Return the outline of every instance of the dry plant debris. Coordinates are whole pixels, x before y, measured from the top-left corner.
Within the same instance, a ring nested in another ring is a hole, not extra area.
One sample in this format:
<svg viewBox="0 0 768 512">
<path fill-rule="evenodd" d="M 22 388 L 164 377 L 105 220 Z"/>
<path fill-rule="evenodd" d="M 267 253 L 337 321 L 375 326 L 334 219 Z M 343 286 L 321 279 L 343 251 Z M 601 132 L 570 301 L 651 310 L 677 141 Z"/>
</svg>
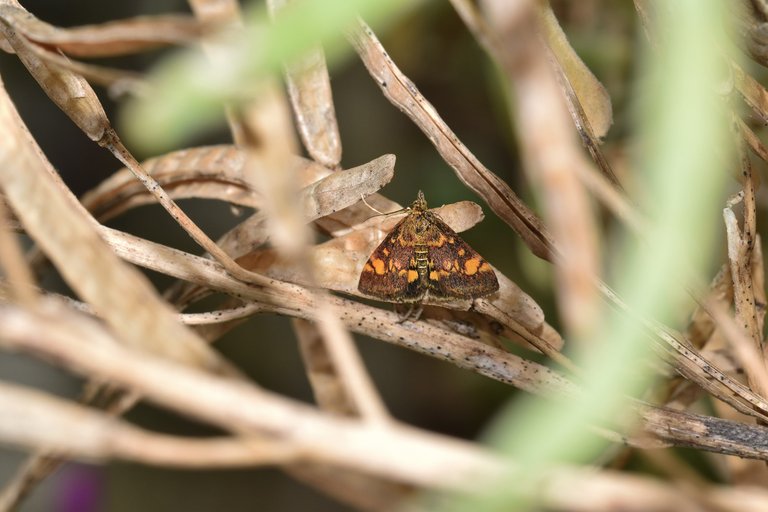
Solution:
<svg viewBox="0 0 768 512">
<path fill-rule="evenodd" d="M 144 75 L 81 62 L 73 58 L 118 56 L 165 46 L 199 43 L 213 65 L 227 65 L 221 36 L 238 32 L 245 22 L 235 0 L 189 0 L 194 15 L 144 16 L 70 28 L 51 26 L 13 0 L 0 0 L 0 49 L 17 57 L 45 93 L 91 141 L 107 149 L 125 166 L 77 200 L 44 155 L 0 80 L 0 349 L 35 356 L 83 377 L 86 383 L 80 403 L 0 379 L 0 443 L 30 451 L 30 456 L 0 491 L 0 510 L 13 510 L 66 460 L 127 460 L 149 465 L 195 468 L 275 466 L 326 495 L 363 511 L 426 506 L 417 493 L 433 490 L 473 494 L 526 468 L 494 448 L 405 425 L 392 416 L 351 336 L 356 333 L 440 360 L 554 404 L 585 397 L 584 368 L 570 357 L 589 350 L 608 303 L 639 327 L 661 358 L 650 366 L 658 379 L 653 391 L 627 400 L 636 420 L 591 424 L 591 434 L 621 445 L 608 464 L 590 470 L 564 464 L 536 474 L 530 482 L 545 508 L 577 511 L 768 510 L 768 376 L 763 329 L 766 300 L 759 220 L 761 197 L 758 170 L 768 159 L 758 124 L 737 114 L 740 100 L 763 126 L 768 118 L 768 95 L 759 75 L 727 55 L 716 55 L 729 70 L 720 107 L 729 112 L 738 159 L 723 154 L 722 171 L 738 168 L 738 192 L 724 205 L 724 262 L 709 287 L 691 286 L 694 303 L 687 326 L 670 326 L 638 314 L 603 281 L 611 242 L 601 215 L 607 211 L 630 236 L 643 237 L 649 224 L 637 207 L 623 157 L 603 149 L 603 139 L 611 136 L 614 108 L 608 91 L 575 51 L 549 2 L 450 1 L 457 14 L 504 76 L 523 167 L 539 199 L 542 218 L 501 178 L 479 160 L 387 52 L 383 43 L 363 20 L 341 30 L 383 95 L 413 122 L 466 187 L 480 196 L 529 251 L 554 266 L 553 293 L 561 329 L 551 326 L 535 298 L 497 268 L 498 292 L 475 298 L 425 298 L 421 317 L 405 321 L 385 304 L 370 305 L 357 286 L 367 258 L 407 212 L 380 192 L 396 175 L 395 155 L 383 155 L 351 168 L 342 168 L 342 143 L 325 52 L 318 42 L 282 69 L 285 86 L 267 76 L 244 98 L 223 105 L 233 143 L 177 149 L 139 163 L 122 143 L 91 84 L 105 85 L 128 96 L 156 94 Z M 316 405 L 304 404 L 257 385 L 210 346 L 238 325 L 263 313 L 289 317 Z M 103 225 L 139 207 L 158 202 L 201 248 L 200 256 Z M 201 439 L 153 432 L 120 418 L 141 400 L 219 428 L 222 434 Z M 215 242 L 176 201 L 193 197 L 254 210 Z M 759 64 L 766 64 L 768 7 L 756 0 L 738 8 L 741 45 Z M 714 483 L 651 451 L 683 446 L 708 453 L 728 484 Z M 480 205 L 462 200 L 430 211 L 458 234 L 484 219 Z M 635 0 L 636 23 L 643 28 L 650 51 L 660 51 L 654 4 Z M 646 454 L 668 479 L 620 469 L 628 453 Z M 75 295 L 66 298 L 40 285 L 53 266 Z M 161 293 L 135 267 L 152 270 L 177 280 Z M 297 2 L 269 0 L 266 7 L 273 20 Z M 25 255 L 18 234 L 27 235 L 35 244 Z M 186 310 L 199 304 L 216 305 L 195 314 Z M 565 339 L 575 342 L 575 350 L 564 355 Z M 705 415 L 701 406 L 706 397 L 714 404 Z"/>
</svg>

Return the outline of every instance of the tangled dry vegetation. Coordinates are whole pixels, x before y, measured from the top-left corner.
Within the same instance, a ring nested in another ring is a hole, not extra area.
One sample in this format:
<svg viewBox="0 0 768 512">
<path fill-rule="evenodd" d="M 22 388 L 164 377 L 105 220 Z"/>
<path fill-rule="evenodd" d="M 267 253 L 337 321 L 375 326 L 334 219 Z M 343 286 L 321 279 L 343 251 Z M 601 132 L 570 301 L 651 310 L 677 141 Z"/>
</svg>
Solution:
<svg viewBox="0 0 768 512">
<path fill-rule="evenodd" d="M 89 380 L 79 403 L 0 381 L 0 442 L 29 449 L 29 459 L 0 493 L 0 509 L 12 509 L 66 459 L 129 460 L 146 464 L 204 468 L 275 465 L 324 493 L 359 509 L 393 510 L 423 490 L 473 492 L 506 477 L 516 463 L 482 444 L 454 439 L 401 424 L 389 414 L 357 352 L 351 333 L 358 333 L 433 357 L 547 400 L 581 397 L 582 367 L 562 353 L 565 338 L 584 341 L 600 322 L 603 302 L 632 318 L 633 310 L 601 280 L 601 232 L 596 214 L 601 207 L 630 232 L 643 234 L 647 223 L 600 148 L 612 122 L 611 101 L 603 87 L 575 54 L 547 3 L 452 0 L 453 7 L 508 80 L 524 167 L 540 199 L 543 220 L 469 150 L 389 56 L 371 28 L 358 19 L 346 36 L 384 96 L 411 119 L 466 186 L 476 192 L 532 253 L 553 265 L 562 333 L 549 326 L 535 300 L 499 272 L 500 292 L 474 301 L 428 301 L 420 319 L 402 322 L 387 305 L 361 302 L 357 282 L 363 263 L 400 216 L 373 216 L 361 197 L 378 210 L 392 213 L 402 207 L 378 192 L 395 173 L 395 155 L 384 155 L 356 168 L 341 169 L 341 144 L 323 51 L 316 47 L 285 69 L 286 93 L 276 81 L 264 79 L 253 98 L 226 106 L 233 144 L 175 150 L 139 164 L 110 125 L 91 84 L 105 85 L 132 94 L 153 94 L 143 77 L 79 62 L 76 58 L 129 54 L 162 45 L 199 42 L 210 60 L 222 57 L 209 34 L 238 30 L 241 16 L 236 1 L 189 0 L 195 17 L 156 16 L 67 29 L 50 26 L 12 0 L 0 0 L 0 48 L 17 56 L 46 93 L 90 139 L 112 153 L 126 167 L 78 200 L 66 187 L 26 129 L 5 89 L 0 87 L 0 269 L 0 348 L 39 356 Z M 768 510 L 768 400 L 768 374 L 763 353 L 764 269 L 757 227 L 756 186 L 751 159 L 768 160 L 768 153 L 751 126 L 768 123 L 768 91 L 735 61 L 728 61 L 730 90 L 722 96 L 741 98 L 749 108 L 750 120 L 729 113 L 737 141 L 740 191 L 725 207 L 728 258 L 708 289 L 691 287 L 698 304 L 688 325 L 677 329 L 646 318 L 635 319 L 665 363 L 654 367 L 663 383 L 631 405 L 640 426 L 592 431 L 616 443 L 655 454 L 664 478 L 610 469 L 557 465 L 538 476 L 535 492 L 543 507 L 559 510 Z M 318 405 L 310 406 L 260 388 L 210 346 L 237 324 L 257 313 L 289 316 Z M 159 202 L 207 254 L 201 257 L 106 227 L 102 224 L 134 207 Z M 220 428 L 230 435 L 194 439 L 150 432 L 120 418 L 141 399 Z M 256 211 L 217 241 L 211 240 L 175 203 L 190 197 L 228 202 Z M 691 446 L 714 457 L 727 484 L 708 483 L 660 449 Z M 768 11 L 756 0 L 739 20 L 752 59 L 766 63 L 762 35 Z M 462 202 L 441 207 L 438 215 L 457 232 L 469 229 L 484 216 L 475 203 Z M 76 301 L 37 287 L 37 273 L 53 264 L 77 297 Z M 648 1 L 635 1 L 650 48 L 662 47 Z M 161 295 L 134 266 L 150 269 L 179 280 Z M 501 339 L 545 355 L 548 366 L 507 351 Z M 221 300 L 217 309 L 203 313 L 182 313 L 191 305 L 215 293 Z M 690 409 L 704 394 L 714 399 L 710 415 Z M 36 245 L 26 256 L 16 233 L 26 234 Z M 312 229 L 329 236 L 327 242 L 313 243 Z M 284 2 L 267 2 L 277 20 Z"/>
</svg>

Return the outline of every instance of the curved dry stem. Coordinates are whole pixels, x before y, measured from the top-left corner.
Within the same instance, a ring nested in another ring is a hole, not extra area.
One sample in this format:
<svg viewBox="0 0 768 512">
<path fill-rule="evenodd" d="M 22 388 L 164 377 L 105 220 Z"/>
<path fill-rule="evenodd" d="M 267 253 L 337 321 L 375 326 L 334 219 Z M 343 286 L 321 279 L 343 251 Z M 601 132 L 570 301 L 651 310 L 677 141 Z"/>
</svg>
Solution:
<svg viewBox="0 0 768 512">
<path fill-rule="evenodd" d="M 452 167 L 462 182 L 485 199 L 493 211 L 517 232 L 535 255 L 551 261 L 553 244 L 549 235 L 539 219 L 517 196 L 510 187 L 482 164 L 458 138 L 442 119 L 434 108 L 394 63 L 370 28 L 361 21 L 358 28 L 350 35 L 350 40 L 364 64 L 386 97 L 406 114 L 424 132 L 448 165 Z"/>
</svg>

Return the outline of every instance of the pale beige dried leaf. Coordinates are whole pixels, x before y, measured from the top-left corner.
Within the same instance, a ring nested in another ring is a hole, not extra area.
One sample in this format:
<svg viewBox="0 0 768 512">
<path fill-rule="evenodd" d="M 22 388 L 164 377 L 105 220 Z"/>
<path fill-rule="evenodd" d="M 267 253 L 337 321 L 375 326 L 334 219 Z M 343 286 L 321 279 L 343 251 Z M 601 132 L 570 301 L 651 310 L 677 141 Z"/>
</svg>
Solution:
<svg viewBox="0 0 768 512">
<path fill-rule="evenodd" d="M 368 163 L 349 169 L 332 173 L 300 190 L 294 206 L 302 213 L 306 224 L 319 218 L 344 209 L 353 204 L 358 202 L 361 197 L 374 193 L 391 180 L 393 176 L 395 159 L 394 155 L 385 155 Z M 220 238 L 217 242 L 222 249 L 235 258 L 242 256 L 267 242 L 270 237 L 268 214 L 262 210 L 243 221 Z"/>
<path fill-rule="evenodd" d="M 736 201 L 729 201 L 723 212 L 726 228 L 728 256 L 733 286 L 733 296 L 736 317 L 739 325 L 743 327 L 751 341 L 755 354 L 747 353 L 749 347 L 745 348 L 741 342 L 743 333 L 733 326 L 726 315 L 721 314 L 716 319 L 721 328 L 736 349 L 736 353 L 740 355 L 750 384 L 755 389 L 760 389 L 764 397 L 768 397 L 768 370 L 762 354 L 762 322 L 758 320 L 753 275 L 753 252 L 756 239 L 756 215 L 755 184 L 748 154 L 743 146 L 740 151 L 743 186 L 738 202 L 743 202 L 743 228 L 739 227 L 733 208 Z"/>
<path fill-rule="evenodd" d="M 302 203 L 304 216 L 313 219 L 319 218 L 341 210 L 357 202 L 360 197 L 367 196 L 375 192 L 391 181 L 394 174 L 395 155 L 389 154 L 377 158 L 368 163 L 343 171 L 336 172 L 323 179 L 317 181 L 308 187 L 307 194 L 307 202 Z"/>
<path fill-rule="evenodd" d="M 137 53 L 161 46 L 193 42 L 201 33 L 201 26 L 192 18 L 185 15 L 167 15 L 143 16 L 98 24 L 64 28 L 57 27 L 44 22 L 22 8 L 13 6 L 6 1 L 0 4 L 0 18 L 13 27 L 26 39 L 49 46 L 55 47 L 68 54 L 75 56 L 100 57 Z"/>
<path fill-rule="evenodd" d="M 169 307 L 157 296 L 149 282 L 137 271 L 119 260 L 104 243 L 95 229 L 95 221 L 86 214 L 77 201 L 65 188 L 23 124 L 4 90 L 0 84 L 0 163 L 0 182 L 7 200 L 24 226 L 27 233 L 40 245 L 73 290 L 100 313 L 109 326 L 128 344 L 191 364 L 220 369 L 227 367 L 202 341 L 176 320 Z"/>
<path fill-rule="evenodd" d="M 600 141 L 593 128 L 575 88 L 569 79 L 565 65 L 557 59 L 560 57 L 552 52 L 549 46 L 545 52 L 553 69 L 557 74 L 559 86 L 566 101 L 572 120 L 585 148 L 587 149 L 602 173 L 602 177 L 592 166 L 578 165 L 578 161 L 573 165 L 578 175 L 585 185 L 621 219 L 630 223 L 633 227 L 639 224 L 637 217 L 620 192 L 623 188 L 607 159 L 600 148 Z M 504 61 L 506 50 L 470 0 L 450 0 L 454 7 L 477 40 L 494 59 L 500 64 Z M 539 16 L 538 23 L 543 26 L 542 31 L 547 32 L 545 11 L 550 7 L 542 3 L 537 7 Z M 521 2 L 514 10 L 514 17 L 524 16 L 526 9 L 532 6 Z M 605 97 L 610 108 L 610 100 L 606 92 Z"/>
<path fill-rule="evenodd" d="M 259 197 L 246 180 L 245 165 L 245 152 L 232 144 L 192 148 L 176 151 L 144 161 L 141 165 L 168 193 L 173 199 L 190 198 L 201 198 L 216 199 L 243 206 L 258 208 L 261 203 Z M 84 195 L 81 200 L 85 207 L 102 221 L 110 219 L 136 206 L 157 202 L 127 168 L 122 168 Z M 329 174 L 330 170 L 309 160 L 294 156 L 293 165 L 297 166 L 300 186 L 305 186 Z M 250 165 L 266 165 L 263 161 L 252 159 Z"/>
<path fill-rule="evenodd" d="M 546 260 L 551 260 L 553 244 L 549 235 L 539 219 L 517 196 L 506 183 L 483 165 L 459 139 L 440 116 L 435 109 L 393 62 L 370 27 L 361 22 L 359 27 L 351 33 L 350 40 L 367 69 L 386 97 L 403 111 L 428 137 L 442 157 L 454 170 L 462 182 L 485 199 L 496 214 L 516 231 L 534 254 Z"/>
<path fill-rule="evenodd" d="M 300 136 L 308 153 L 313 159 L 326 166 L 334 168 L 340 165 L 342 151 L 340 137 L 330 85 L 330 79 L 323 52 L 319 48 L 309 51 L 306 56 L 286 69 L 286 78 L 288 89 Z"/>
<path fill-rule="evenodd" d="M 556 56 L 566 78 L 573 88 L 581 106 L 594 134 L 599 138 L 605 137 L 613 121 L 611 100 L 606 89 L 581 59 L 570 44 L 548 2 L 537 2 L 537 9 L 544 36 L 548 45 Z"/>
<path fill-rule="evenodd" d="M 14 54 L 15 52 L 13 48 L 8 42 L 2 34 L 0 34 L 0 50 L 10 54 Z"/>
<path fill-rule="evenodd" d="M 38 57 L 37 53 L 33 48 L 33 44 L 4 19 L 0 17 L 0 32 L 13 48 L 17 56 L 50 99 L 93 141 L 100 141 L 110 126 L 100 102 L 89 84 L 80 76 L 58 66 L 51 66 Z"/>
</svg>

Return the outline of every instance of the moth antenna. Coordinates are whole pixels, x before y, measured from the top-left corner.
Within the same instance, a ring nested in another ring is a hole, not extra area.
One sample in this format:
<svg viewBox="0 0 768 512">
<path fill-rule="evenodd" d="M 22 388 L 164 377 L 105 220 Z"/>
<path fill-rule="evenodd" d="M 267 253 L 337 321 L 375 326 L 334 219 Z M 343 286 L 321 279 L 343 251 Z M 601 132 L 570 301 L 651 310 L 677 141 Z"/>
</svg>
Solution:
<svg viewBox="0 0 768 512">
<path fill-rule="evenodd" d="M 361 198 L 362 202 L 372 210 L 376 212 L 381 216 L 385 216 L 397 214 L 410 210 L 410 208 L 402 208 L 402 209 L 391 212 L 382 212 L 372 206 L 368 203 L 367 202 L 363 196 L 361 194 Z"/>
<path fill-rule="evenodd" d="M 377 213 L 381 215 L 386 215 L 386 213 L 380 211 L 372 206 L 366 201 L 365 197 L 361 194 L 361 199 L 364 204 L 369 208 Z"/>
</svg>

